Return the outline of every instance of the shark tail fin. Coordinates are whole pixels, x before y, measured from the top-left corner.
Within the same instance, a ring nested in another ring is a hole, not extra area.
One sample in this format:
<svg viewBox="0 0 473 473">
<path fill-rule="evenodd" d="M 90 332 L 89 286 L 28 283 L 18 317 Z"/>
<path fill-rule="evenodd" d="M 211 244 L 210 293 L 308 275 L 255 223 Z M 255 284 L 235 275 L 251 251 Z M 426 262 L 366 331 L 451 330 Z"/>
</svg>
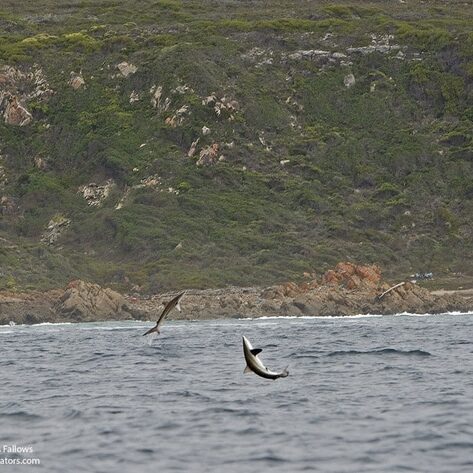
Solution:
<svg viewBox="0 0 473 473">
<path fill-rule="evenodd" d="M 282 371 L 281 377 L 287 377 L 289 374 L 289 366 L 285 366 L 287 367 Z"/>
<path fill-rule="evenodd" d="M 158 331 L 156 329 L 156 327 L 154 327 L 152 328 L 142 335 L 145 336 L 153 332 L 154 332 Z"/>
</svg>

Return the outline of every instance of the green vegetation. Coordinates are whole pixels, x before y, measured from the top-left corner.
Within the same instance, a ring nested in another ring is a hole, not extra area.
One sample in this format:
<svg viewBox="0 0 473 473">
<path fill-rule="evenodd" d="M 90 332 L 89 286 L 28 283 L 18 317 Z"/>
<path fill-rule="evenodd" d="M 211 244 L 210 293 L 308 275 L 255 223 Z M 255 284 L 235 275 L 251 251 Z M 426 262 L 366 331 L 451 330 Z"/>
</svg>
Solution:
<svg viewBox="0 0 473 473">
<path fill-rule="evenodd" d="M 342 259 L 380 264 L 389 276 L 398 278 L 423 270 L 446 275 L 471 272 L 473 196 L 473 110 L 471 84 L 473 76 L 473 9 L 462 2 L 383 2 L 309 2 L 274 0 L 269 9 L 267 2 L 148 0 L 68 0 L 5 0 L 0 7 L 0 82 L 10 94 L 17 94 L 34 119 L 23 128 L 0 122 L 0 250 L 0 289 L 49 288 L 80 277 L 128 290 L 139 285 L 145 292 L 185 287 L 264 284 L 300 278 L 304 271 L 321 272 Z M 113 182 L 107 197 L 97 205 L 88 205 L 79 188 L 85 184 Z M 72 221 L 51 246 L 42 240 L 47 225 L 59 215 Z M 196 166 L 201 150 L 218 145 L 213 165 Z M 126 62 L 138 68 L 124 73 L 116 66 Z M 189 158 L 188 150 L 199 139 L 195 154 Z M 345 85 L 348 74 L 353 74 L 355 83 Z"/>
</svg>

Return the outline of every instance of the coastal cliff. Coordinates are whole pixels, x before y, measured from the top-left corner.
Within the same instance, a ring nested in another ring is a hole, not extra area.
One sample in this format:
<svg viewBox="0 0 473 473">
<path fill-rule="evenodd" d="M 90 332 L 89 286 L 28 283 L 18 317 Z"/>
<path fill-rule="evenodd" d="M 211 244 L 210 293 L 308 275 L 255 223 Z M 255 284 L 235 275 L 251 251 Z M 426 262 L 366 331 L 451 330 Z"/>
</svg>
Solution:
<svg viewBox="0 0 473 473">
<path fill-rule="evenodd" d="M 430 313 L 444 313 L 454 311 L 466 312 L 473 310 L 473 297 L 466 297 L 454 292 L 436 294 L 411 282 L 406 282 L 383 295 L 392 285 L 382 279 L 380 270 L 376 265 L 366 266 L 340 262 L 333 270 L 329 270 L 319 278 L 308 274 L 304 283 L 289 283 L 266 287 L 230 287 L 219 289 L 187 290 L 182 305 L 182 312 L 173 311 L 168 318 L 176 320 L 196 320 L 226 318 L 253 318 L 267 316 L 345 316 L 361 314 Z M 84 322 L 133 319 L 142 320 L 154 320 L 174 293 L 166 293 L 150 296 L 130 295 L 124 296 L 110 289 L 105 289 L 96 284 L 77 280 L 70 283 L 65 290 L 55 290 L 47 292 L 13 293 L 0 293 L 0 325 L 6 325 L 11 321 L 22 324 L 32 324 L 44 322 Z"/>
<path fill-rule="evenodd" d="M 473 277 L 470 261 L 473 256 L 473 115 L 471 106 L 473 69 L 472 7 L 461 2 L 411 0 L 407 2 L 273 0 L 269 9 L 268 2 L 151 0 L 89 1 L 25 0 L 0 3 L 0 291 L 47 290 L 66 286 L 72 280 L 83 279 L 126 293 L 153 294 L 191 288 L 276 285 L 284 281 L 297 281 L 302 272 L 324 272 L 343 259 L 381 264 L 397 282 L 416 272 Z"/>
</svg>

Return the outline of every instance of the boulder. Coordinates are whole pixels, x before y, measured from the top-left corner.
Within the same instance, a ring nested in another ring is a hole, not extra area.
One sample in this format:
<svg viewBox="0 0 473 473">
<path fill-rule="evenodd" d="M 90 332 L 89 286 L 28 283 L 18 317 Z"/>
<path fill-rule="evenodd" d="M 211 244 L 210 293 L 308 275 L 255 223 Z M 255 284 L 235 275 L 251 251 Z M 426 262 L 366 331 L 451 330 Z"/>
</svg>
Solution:
<svg viewBox="0 0 473 473">
<path fill-rule="evenodd" d="M 71 224 L 71 220 L 60 214 L 58 214 L 52 218 L 49 222 L 46 230 L 41 237 L 41 241 L 49 245 L 53 245 L 70 225 Z"/>
<path fill-rule="evenodd" d="M 137 66 L 127 62 L 123 62 L 119 64 L 118 63 L 117 67 L 123 77 L 127 77 L 132 74 L 136 73 L 137 69 L 138 69 Z"/>
<path fill-rule="evenodd" d="M 32 120 L 33 118 L 30 112 L 22 105 L 20 103 L 17 97 L 12 95 L 8 95 L 6 99 L 6 105 L 3 116 L 6 124 L 9 125 L 20 126 L 20 127 L 28 125 Z"/>
<path fill-rule="evenodd" d="M 218 157 L 219 146 L 218 143 L 215 143 L 202 149 L 199 155 L 199 158 L 196 163 L 199 166 L 208 166 L 213 164 L 217 161 Z"/>
<path fill-rule="evenodd" d="M 17 215 L 20 211 L 20 210 L 17 199 L 13 197 L 4 195 L 0 199 L 0 215 Z"/>
<path fill-rule="evenodd" d="M 95 183 L 90 183 L 86 185 L 79 187 L 78 191 L 84 198 L 87 202 L 89 206 L 98 207 L 102 204 L 105 199 L 109 196 L 111 191 L 115 185 L 114 181 L 112 179 L 108 179 L 103 185 L 98 185 Z"/>
<path fill-rule="evenodd" d="M 120 320 L 132 318 L 132 314 L 127 305 L 123 296 L 116 292 L 108 288 L 105 289 L 96 284 L 80 280 L 75 280 L 68 285 L 64 293 L 59 299 L 54 306 L 54 310 L 61 318 L 79 322 L 102 320 Z"/>
<path fill-rule="evenodd" d="M 78 74 L 74 72 L 71 72 L 71 77 L 68 83 L 75 90 L 77 90 L 85 86 L 85 81 L 81 74 L 80 73 Z"/>
<path fill-rule="evenodd" d="M 42 70 L 36 64 L 32 67 L 18 68 L 6 65 L 0 67 L 0 110 L 6 124 L 16 126 L 25 126 L 32 122 L 33 118 L 26 105 L 31 100 L 38 102 L 42 102 L 46 101 L 52 96 L 54 92 L 50 87 Z"/>
<path fill-rule="evenodd" d="M 349 290 L 356 289 L 362 287 L 376 289 L 381 281 L 381 271 L 379 267 L 375 265 L 358 265 L 348 262 L 340 262 L 333 270 L 329 270 L 323 275 L 322 282 L 328 285 L 342 286 Z"/>
<path fill-rule="evenodd" d="M 355 85 L 356 81 L 355 76 L 351 73 L 344 77 L 344 85 L 348 88 L 349 88 Z"/>
<path fill-rule="evenodd" d="M 171 98 L 167 97 L 162 101 L 163 87 L 161 86 L 154 85 L 150 88 L 151 100 L 151 105 L 155 108 L 160 112 L 164 112 L 168 110 L 171 104 Z"/>
<path fill-rule="evenodd" d="M 197 146 L 199 142 L 200 138 L 196 138 L 198 139 L 194 141 L 191 143 L 191 146 L 188 151 L 187 155 L 189 158 L 193 157 L 196 151 Z"/>
<path fill-rule="evenodd" d="M 184 105 L 178 109 L 174 114 L 172 117 L 167 117 L 165 120 L 165 124 L 173 128 L 175 128 L 183 123 L 185 116 L 189 114 L 189 107 L 188 105 Z"/>
<path fill-rule="evenodd" d="M 132 104 L 136 102 L 140 101 L 140 97 L 139 93 L 134 90 L 130 93 L 129 99 L 129 103 Z"/>
</svg>

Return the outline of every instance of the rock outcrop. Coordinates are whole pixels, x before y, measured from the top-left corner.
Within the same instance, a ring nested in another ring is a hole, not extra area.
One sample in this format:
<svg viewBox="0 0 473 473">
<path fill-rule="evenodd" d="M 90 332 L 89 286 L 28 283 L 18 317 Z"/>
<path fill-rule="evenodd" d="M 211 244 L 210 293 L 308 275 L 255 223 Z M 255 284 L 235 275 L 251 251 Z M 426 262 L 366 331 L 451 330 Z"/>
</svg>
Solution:
<svg viewBox="0 0 473 473">
<path fill-rule="evenodd" d="M 133 318 L 131 313 L 128 308 L 126 301 L 122 295 L 108 288 L 104 289 L 99 285 L 79 280 L 70 282 L 64 293 L 54 305 L 54 312 L 62 319 L 70 320 L 80 322 L 102 320 L 120 320 Z"/>
<path fill-rule="evenodd" d="M 375 265 L 364 266 L 362 265 L 358 265 L 348 262 L 342 262 L 337 264 L 334 270 L 328 270 L 323 276 L 322 281 L 324 284 L 329 285 L 341 286 L 349 290 L 361 288 L 360 286 L 367 288 L 376 288 L 379 284 L 381 280 L 381 271 L 379 267 Z"/>
<path fill-rule="evenodd" d="M 0 68 L 0 110 L 7 125 L 18 126 L 22 127 L 32 123 L 33 117 L 28 109 L 27 102 L 33 99 L 40 102 L 47 101 L 53 92 L 48 83 L 42 69 L 35 65 L 33 68 L 21 69 L 6 65 Z"/>
<path fill-rule="evenodd" d="M 137 69 L 138 69 L 137 66 L 127 62 L 122 62 L 117 65 L 117 67 L 123 77 L 127 77 L 132 74 L 136 73 Z"/>
<path fill-rule="evenodd" d="M 74 90 L 78 90 L 83 87 L 85 86 L 85 81 L 81 73 L 79 73 L 71 72 L 71 77 L 68 83 Z"/>
<path fill-rule="evenodd" d="M 115 185 L 114 181 L 110 179 L 106 181 L 103 185 L 99 185 L 95 183 L 90 183 L 86 185 L 79 187 L 78 191 L 84 198 L 87 202 L 89 206 L 95 207 L 99 207 L 108 196 Z"/>
<path fill-rule="evenodd" d="M 333 270 L 329 270 L 318 281 L 313 274 L 306 281 L 299 283 L 292 282 L 270 287 L 229 287 L 222 289 L 188 290 L 181 304 L 182 312 L 173 311 L 168 318 L 185 320 L 274 316 L 338 316 L 364 314 L 428 313 L 465 312 L 473 310 L 473 296 L 464 297 L 459 294 L 435 294 L 413 283 L 405 282 L 379 298 L 391 285 L 381 280 L 381 272 L 377 266 L 365 266 L 348 263 L 339 263 Z M 129 319 L 155 319 L 156 315 L 175 293 L 161 294 L 142 298 L 136 294 L 125 297 L 110 289 L 104 289 L 96 284 L 78 280 L 70 283 L 65 291 L 36 292 L 15 294 L 11 293 L 0 293 L 0 324 L 8 324 L 11 319 L 17 323 L 59 322 L 80 322 Z M 182 248 L 180 243 L 175 250 Z"/>
<path fill-rule="evenodd" d="M 189 107 L 188 105 L 184 105 L 177 110 L 175 112 L 172 116 L 166 118 L 165 120 L 165 124 L 173 128 L 175 128 L 183 124 L 185 118 L 189 113 Z"/>
<path fill-rule="evenodd" d="M 60 214 L 54 217 L 50 220 L 46 229 L 41 238 L 41 241 L 50 245 L 55 244 L 60 237 L 69 226 L 71 224 L 71 220 Z"/>
<path fill-rule="evenodd" d="M 21 212 L 20 211 L 20 210 L 17 199 L 10 196 L 4 195 L 0 198 L 0 214 L 3 215 L 16 215 Z"/>
<path fill-rule="evenodd" d="M 205 147 L 200 151 L 199 158 L 196 162 L 196 166 L 208 166 L 216 163 L 218 158 L 219 145 L 216 143 Z"/>
<path fill-rule="evenodd" d="M 468 299 L 457 295 L 435 295 L 426 289 L 408 282 L 392 291 L 380 300 L 378 296 L 392 285 L 382 281 L 380 268 L 372 264 L 367 266 L 344 262 L 339 264 L 332 270 L 327 271 L 318 282 L 315 277 L 301 283 L 289 282 L 281 285 L 264 288 L 240 288 L 236 287 L 214 290 L 188 290 L 181 305 L 183 309 L 182 313 L 172 313 L 170 317 L 180 319 L 279 316 L 336 316 L 366 314 L 393 314 L 405 312 L 414 313 L 442 313 L 452 311 L 467 311 L 473 309 L 473 298 Z M 129 302 L 147 313 L 155 313 L 172 295 L 164 294 L 145 300 L 131 298 Z"/>
<path fill-rule="evenodd" d="M 351 73 L 349 74 L 347 74 L 344 78 L 344 85 L 348 88 L 349 88 L 355 85 L 356 81 L 355 76 Z"/>
<path fill-rule="evenodd" d="M 35 324 L 45 322 L 60 322 L 52 308 L 55 301 L 60 295 L 61 290 L 54 290 L 44 292 L 34 291 L 26 293 L 15 293 L 7 291 L 0 293 L 0 325 L 8 325 L 10 321 L 20 324 Z"/>
<path fill-rule="evenodd" d="M 28 125 L 32 120 L 33 118 L 30 112 L 19 102 L 18 97 L 12 95 L 8 95 L 5 100 L 6 104 L 5 109 L 3 114 L 5 122 L 8 125 L 20 126 L 20 127 Z"/>
</svg>

